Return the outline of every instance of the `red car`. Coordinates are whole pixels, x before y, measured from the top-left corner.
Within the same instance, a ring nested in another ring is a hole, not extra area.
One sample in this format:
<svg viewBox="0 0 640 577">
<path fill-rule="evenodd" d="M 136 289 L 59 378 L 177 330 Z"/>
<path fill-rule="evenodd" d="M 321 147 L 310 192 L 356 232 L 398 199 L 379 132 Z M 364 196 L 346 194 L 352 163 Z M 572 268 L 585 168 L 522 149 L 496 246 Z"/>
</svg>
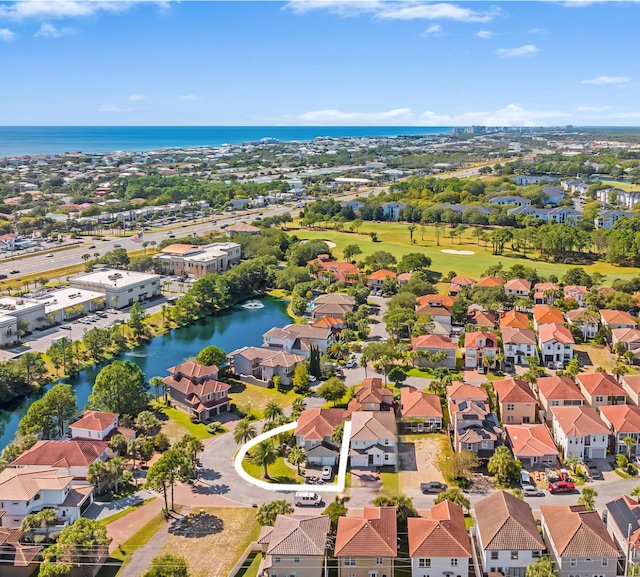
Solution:
<svg viewBox="0 0 640 577">
<path fill-rule="evenodd" d="M 566 481 L 556 481 L 558 482 L 549 483 L 548 488 L 549 492 L 553 494 L 560 493 L 572 493 L 576 491 L 574 483 Z"/>
</svg>

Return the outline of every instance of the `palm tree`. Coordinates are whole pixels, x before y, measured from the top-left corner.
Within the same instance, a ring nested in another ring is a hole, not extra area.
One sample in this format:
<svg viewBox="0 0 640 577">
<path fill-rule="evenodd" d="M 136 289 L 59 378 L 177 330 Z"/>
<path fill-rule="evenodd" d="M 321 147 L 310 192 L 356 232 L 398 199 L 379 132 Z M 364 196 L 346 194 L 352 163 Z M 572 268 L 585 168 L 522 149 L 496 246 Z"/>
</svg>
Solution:
<svg viewBox="0 0 640 577">
<path fill-rule="evenodd" d="M 581 458 L 575 455 L 571 455 L 564 459 L 564 465 L 570 469 L 573 474 L 578 470 L 576 469 L 584 463 Z"/>
<path fill-rule="evenodd" d="M 639 485 L 629 492 L 630 496 L 635 497 L 640 504 L 640 485 Z"/>
<path fill-rule="evenodd" d="M 264 412 L 264 418 L 268 421 L 273 421 L 284 414 L 281 405 L 276 401 L 270 401 L 266 406 Z"/>
<path fill-rule="evenodd" d="M 89 254 L 83 254 L 81 257 L 84 262 L 86 263 L 91 257 L 91 255 Z"/>
<path fill-rule="evenodd" d="M 503 351 L 499 350 L 495 356 L 495 360 L 498 364 L 498 369 L 502 369 L 502 363 L 504 363 L 505 359 L 505 355 Z M 441 351 L 439 352 L 443 352 L 445 351 Z"/>
<path fill-rule="evenodd" d="M 257 436 L 257 431 L 254 424 L 246 418 L 244 418 L 239 421 L 234 430 L 233 433 L 234 442 L 239 445 L 246 443 Z"/>
<path fill-rule="evenodd" d="M 306 458 L 304 450 L 298 445 L 292 447 L 288 455 L 288 459 L 290 463 L 297 466 L 297 473 L 300 477 L 301 474 L 300 465 L 305 462 Z"/>
<path fill-rule="evenodd" d="M 580 505 L 584 505 L 588 511 L 593 511 L 595 507 L 595 498 L 599 495 L 595 489 L 587 487 L 582 490 L 582 493 L 577 502 Z"/>
<path fill-rule="evenodd" d="M 627 449 L 627 455 L 629 460 L 631 460 L 632 456 L 631 455 L 633 448 L 637 445 L 637 441 L 635 438 L 630 436 L 627 436 L 622 439 L 622 442 L 626 445 Z"/>
<path fill-rule="evenodd" d="M 276 462 L 278 454 L 271 440 L 265 440 L 258 444 L 255 448 L 251 457 L 252 462 L 258 466 L 264 466 L 264 476 L 266 479 L 270 479 L 268 472 L 268 466 Z"/>
<path fill-rule="evenodd" d="M 628 368 L 624 365 L 620 363 L 617 363 L 614 367 L 611 372 L 616 378 L 618 382 L 620 381 L 620 377 L 628 373 Z"/>
<path fill-rule="evenodd" d="M 413 236 L 414 232 L 417 228 L 418 227 L 414 224 L 412 224 L 408 226 L 408 228 L 410 235 L 410 243 L 412 246 L 413 242 Z"/>
<path fill-rule="evenodd" d="M 436 246 L 440 246 L 440 234 L 442 226 L 442 224 L 438 222 L 433 223 L 434 228 L 436 241 Z"/>
<path fill-rule="evenodd" d="M 162 378 L 158 376 L 154 376 L 149 380 L 149 384 L 153 387 L 154 387 L 155 393 L 155 397 L 156 403 L 159 399 L 159 393 L 160 389 L 164 387 L 164 382 Z"/>
<path fill-rule="evenodd" d="M 299 415 L 305 410 L 306 406 L 306 404 L 303 398 L 299 397 L 293 401 L 292 408 L 292 414 Z"/>
<path fill-rule="evenodd" d="M 332 431 L 331 437 L 331 441 L 336 445 L 341 445 L 343 437 L 344 431 L 344 426 L 342 423 L 335 426 Z"/>
</svg>

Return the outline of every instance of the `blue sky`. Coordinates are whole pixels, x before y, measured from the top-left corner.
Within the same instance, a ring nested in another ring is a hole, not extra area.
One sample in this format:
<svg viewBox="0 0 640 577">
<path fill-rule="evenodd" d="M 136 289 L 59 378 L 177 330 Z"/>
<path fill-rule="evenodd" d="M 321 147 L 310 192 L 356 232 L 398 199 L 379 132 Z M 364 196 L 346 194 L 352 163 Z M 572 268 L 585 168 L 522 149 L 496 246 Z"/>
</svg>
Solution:
<svg viewBox="0 0 640 577">
<path fill-rule="evenodd" d="M 294 0 L 290 2 L 184 2 L 51 0 L 45 1 L 0 2 L 0 125 L 455 125 L 640 125 L 640 44 L 637 29 L 640 18 L 640 2 L 438 2 L 366 0 Z"/>
</svg>

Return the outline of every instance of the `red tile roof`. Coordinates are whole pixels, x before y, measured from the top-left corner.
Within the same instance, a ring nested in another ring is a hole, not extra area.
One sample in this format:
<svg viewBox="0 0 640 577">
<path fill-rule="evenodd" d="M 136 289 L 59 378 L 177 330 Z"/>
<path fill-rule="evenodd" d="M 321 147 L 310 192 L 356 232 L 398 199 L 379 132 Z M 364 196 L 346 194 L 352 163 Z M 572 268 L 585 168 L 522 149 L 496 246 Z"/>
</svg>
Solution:
<svg viewBox="0 0 640 577">
<path fill-rule="evenodd" d="M 610 431 L 599 417 L 595 408 L 586 406 L 559 406 L 551 409 L 554 418 L 567 437 L 582 437 L 595 434 L 603 434 L 608 435 Z"/>
<path fill-rule="evenodd" d="M 520 291 L 530 292 L 531 288 L 531 282 L 524 279 L 513 279 L 509 281 L 504 286 L 505 290 Z"/>
<path fill-rule="evenodd" d="M 536 399 L 530 387 L 526 382 L 518 379 L 508 378 L 510 379 L 498 380 L 493 382 L 494 388 L 500 402 L 501 403 L 537 403 Z"/>
<path fill-rule="evenodd" d="M 80 467 L 86 467 L 93 462 L 99 459 L 102 454 L 108 449 L 108 443 L 104 441 L 77 440 L 57 441 L 44 440 L 38 442 L 30 449 L 17 458 L 12 464 L 16 466 L 48 466 L 57 468 Z"/>
<path fill-rule="evenodd" d="M 70 428 L 78 428 L 96 431 L 103 431 L 110 427 L 117 420 L 119 416 L 117 413 L 113 413 L 96 411 L 91 410 L 84 413 L 81 418 L 70 425 Z"/>
<path fill-rule="evenodd" d="M 438 303 L 446 307 L 451 307 L 458 299 L 449 295 L 441 295 L 435 294 L 433 295 L 426 295 L 419 297 L 416 299 L 418 306 L 422 306 L 426 304 L 433 303 Z"/>
<path fill-rule="evenodd" d="M 397 274 L 393 271 L 386 269 L 381 269 L 368 276 L 368 279 L 377 280 L 383 280 L 387 278 L 396 278 Z"/>
<path fill-rule="evenodd" d="M 449 349 L 457 350 L 457 345 L 452 343 L 452 339 L 449 337 L 438 335 L 423 335 L 423 336 L 412 338 L 413 350 L 432 348 Z"/>
<path fill-rule="evenodd" d="M 491 288 L 496 287 L 503 286 L 505 283 L 505 279 L 501 277 L 491 276 L 487 276 L 481 278 L 476 284 L 477 287 Z"/>
<path fill-rule="evenodd" d="M 409 553 L 410 557 L 425 557 L 470 558 L 472 555 L 469 536 L 465 524 L 464 514 L 461 507 L 448 501 L 444 501 L 432 507 L 429 518 L 408 518 L 408 527 Z"/>
<path fill-rule="evenodd" d="M 612 375 L 600 373 L 584 373 L 576 375 L 576 379 L 581 386 L 592 396 L 618 396 L 627 397 L 624 390 Z"/>
<path fill-rule="evenodd" d="M 400 400 L 401 404 L 401 414 L 403 418 L 437 417 L 442 418 L 443 414 L 441 403 L 438 395 L 422 391 L 412 387 L 402 387 Z"/>
<path fill-rule="evenodd" d="M 364 507 L 363 518 L 353 517 L 339 517 L 335 544 L 334 555 L 339 558 L 346 557 L 387 557 L 393 558 L 397 557 L 397 523 L 395 507 Z"/>
<path fill-rule="evenodd" d="M 565 325 L 554 323 L 539 325 L 539 338 L 541 343 L 545 343 L 551 341 L 556 341 L 563 344 L 574 344 L 574 339 L 569 329 L 564 326 Z"/>
<path fill-rule="evenodd" d="M 608 405 L 599 407 L 601 417 L 607 421 L 613 428 L 615 433 L 640 433 L 640 408 L 633 405 Z"/>
<path fill-rule="evenodd" d="M 584 397 L 575 383 L 568 377 L 551 376 L 553 377 L 542 377 L 537 380 L 537 384 L 540 396 L 548 400 L 580 400 L 585 402 Z"/>
<path fill-rule="evenodd" d="M 510 445 L 516 458 L 520 458 L 542 457 L 552 455 L 558 455 L 558 450 L 546 426 L 542 424 L 530 424 L 512 425 L 506 424 L 505 431 Z"/>
<path fill-rule="evenodd" d="M 636 326 L 639 320 L 625 311 L 612 310 L 608 309 L 601 309 L 600 311 L 603 321 L 607 324 L 620 324 Z"/>
<path fill-rule="evenodd" d="M 529 317 L 524 313 L 513 310 L 509 310 L 503 315 L 500 320 L 500 328 L 507 328 L 505 327 L 528 329 L 529 325 Z"/>
<path fill-rule="evenodd" d="M 533 315 L 538 325 L 550 323 L 564 324 L 564 318 L 562 313 L 559 309 L 546 305 L 533 305 Z"/>
<path fill-rule="evenodd" d="M 188 361 L 179 365 L 169 368 L 168 371 L 171 375 L 179 373 L 186 377 L 195 378 L 201 378 L 210 375 L 218 373 L 218 367 L 214 365 L 210 366 L 205 366 L 194 361 Z"/>
<path fill-rule="evenodd" d="M 343 422 L 344 414 L 344 410 L 339 408 L 330 408 L 326 409 L 314 408 L 304 410 L 300 415 L 294 435 L 299 436 L 303 436 L 305 440 L 314 440 L 323 441 L 325 438 L 330 437 L 335 427 Z"/>
</svg>

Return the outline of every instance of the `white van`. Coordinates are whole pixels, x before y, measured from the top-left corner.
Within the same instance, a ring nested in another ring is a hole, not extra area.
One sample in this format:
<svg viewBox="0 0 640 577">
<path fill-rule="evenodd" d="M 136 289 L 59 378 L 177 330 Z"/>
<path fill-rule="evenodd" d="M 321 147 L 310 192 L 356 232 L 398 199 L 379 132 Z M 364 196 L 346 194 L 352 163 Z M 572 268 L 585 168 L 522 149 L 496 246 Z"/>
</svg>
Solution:
<svg viewBox="0 0 640 577">
<path fill-rule="evenodd" d="M 317 493 L 313 492 L 296 492 L 294 498 L 294 504 L 297 506 L 318 506 L 323 504 L 322 498 Z"/>
</svg>

